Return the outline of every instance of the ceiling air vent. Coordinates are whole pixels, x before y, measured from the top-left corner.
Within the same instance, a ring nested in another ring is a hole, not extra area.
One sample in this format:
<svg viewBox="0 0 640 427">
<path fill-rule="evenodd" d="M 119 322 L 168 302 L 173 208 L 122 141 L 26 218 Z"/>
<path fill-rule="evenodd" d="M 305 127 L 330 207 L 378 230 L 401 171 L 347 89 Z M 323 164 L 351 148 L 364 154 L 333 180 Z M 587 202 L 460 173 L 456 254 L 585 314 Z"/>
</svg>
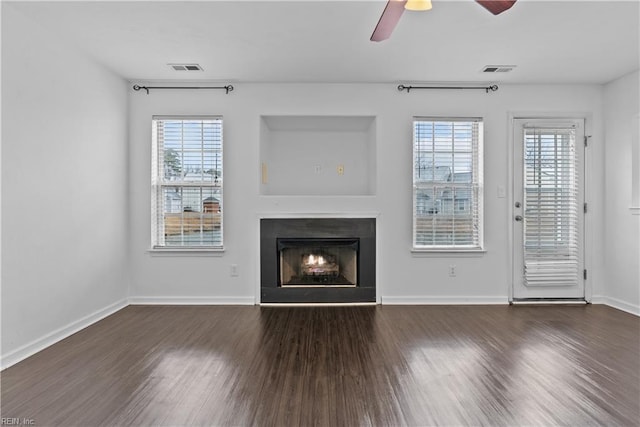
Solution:
<svg viewBox="0 0 640 427">
<path fill-rule="evenodd" d="M 176 71 L 203 71 L 203 69 L 200 65 L 196 64 L 167 64 Z"/>
<path fill-rule="evenodd" d="M 509 72 L 513 70 L 516 66 L 514 65 L 488 65 L 483 68 L 482 72 L 487 73 L 500 73 Z"/>
</svg>

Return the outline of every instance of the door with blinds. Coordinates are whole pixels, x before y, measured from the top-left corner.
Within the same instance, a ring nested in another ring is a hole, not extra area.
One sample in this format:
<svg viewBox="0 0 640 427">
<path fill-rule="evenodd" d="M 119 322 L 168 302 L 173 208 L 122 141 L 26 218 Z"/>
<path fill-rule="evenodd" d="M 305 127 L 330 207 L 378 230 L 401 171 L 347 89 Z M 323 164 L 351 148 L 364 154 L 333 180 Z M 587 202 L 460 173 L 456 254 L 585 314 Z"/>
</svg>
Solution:
<svg viewBox="0 0 640 427">
<path fill-rule="evenodd" d="M 514 123 L 514 154 L 513 235 L 514 241 L 513 300 L 542 299 L 585 299 L 583 254 L 584 214 L 584 120 L 546 120 L 516 119 Z"/>
</svg>

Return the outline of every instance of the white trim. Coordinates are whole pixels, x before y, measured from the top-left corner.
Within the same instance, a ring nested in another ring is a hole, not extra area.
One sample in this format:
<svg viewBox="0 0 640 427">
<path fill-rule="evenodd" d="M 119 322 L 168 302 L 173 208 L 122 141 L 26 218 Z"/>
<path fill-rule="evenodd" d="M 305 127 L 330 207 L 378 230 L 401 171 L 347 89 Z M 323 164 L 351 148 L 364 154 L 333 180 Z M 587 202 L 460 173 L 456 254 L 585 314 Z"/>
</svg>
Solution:
<svg viewBox="0 0 640 427">
<path fill-rule="evenodd" d="M 76 321 L 70 323 L 24 345 L 2 356 L 0 364 L 1 371 L 47 348 L 91 325 L 107 317 L 128 306 L 129 304 L 127 299 L 123 299 L 106 307 L 98 310 Z"/>
<path fill-rule="evenodd" d="M 451 248 L 435 249 L 417 249 L 412 247 L 410 251 L 413 257 L 449 257 L 453 256 L 462 257 L 479 257 L 483 256 L 487 252 L 486 248 L 470 249 L 455 249 Z"/>
<path fill-rule="evenodd" d="M 628 313 L 638 316 L 640 316 L 640 305 L 631 304 L 616 298 L 609 297 L 598 295 L 593 295 L 591 302 L 594 304 L 601 304 L 609 306 Z"/>
<path fill-rule="evenodd" d="M 514 207 L 515 200 L 514 197 L 514 145 L 515 131 L 514 122 L 519 115 L 513 112 L 508 112 L 507 117 L 507 130 L 506 139 L 507 143 L 506 158 L 507 169 L 506 184 L 507 217 L 505 223 L 507 230 L 507 249 L 506 253 L 507 259 L 507 293 L 509 302 L 513 302 L 515 256 L 514 249 L 514 228 L 513 219 L 515 214 Z"/>
<path fill-rule="evenodd" d="M 640 215 L 640 114 L 634 114 L 631 120 L 631 139 L 630 143 L 631 145 L 631 173 L 632 177 L 631 184 L 631 205 L 632 214 L 636 215 Z"/>
<path fill-rule="evenodd" d="M 261 212 L 257 213 L 258 219 L 302 219 L 309 218 L 313 219 L 318 218 L 320 219 L 325 218 L 374 218 L 378 219 L 380 215 L 380 212 L 302 212 L 298 211 L 296 212 Z"/>
<path fill-rule="evenodd" d="M 153 115 L 151 120 L 213 120 L 211 121 L 218 120 L 223 120 L 223 115 Z"/>
<path fill-rule="evenodd" d="M 383 215 L 375 214 L 375 272 L 376 304 L 382 304 L 382 293 L 383 291 L 381 277 L 381 264 L 380 249 L 382 248 L 381 235 L 380 230 L 382 229 L 383 219 Z"/>
<path fill-rule="evenodd" d="M 589 303 L 584 299 L 578 300 L 555 300 L 551 299 L 547 300 L 542 300 L 517 300 L 511 301 L 511 305 L 534 305 L 532 306 L 539 305 L 585 305 Z"/>
<path fill-rule="evenodd" d="M 187 256 L 194 257 L 192 256 L 215 257 L 222 257 L 225 252 L 225 248 L 212 248 L 208 249 L 202 248 L 152 248 L 147 250 L 147 252 L 150 256 L 157 257 L 173 257 Z"/>
<path fill-rule="evenodd" d="M 412 296 L 390 297 L 381 297 L 381 304 L 386 305 L 506 305 L 509 303 L 507 295 L 504 296 L 494 296 L 490 297 L 476 296 L 467 297 L 457 296 Z"/>
<path fill-rule="evenodd" d="M 171 296 L 138 296 L 129 298 L 129 304 L 134 305 L 255 305 L 254 296 L 248 297 L 241 296 L 221 297 L 208 296 L 206 297 L 193 297 Z"/>
<path fill-rule="evenodd" d="M 294 201 L 307 198 L 315 201 L 324 199 L 329 200 L 335 199 L 340 200 L 375 200 L 378 196 L 375 194 L 352 194 L 354 195 L 346 194 L 306 194 L 302 195 L 290 194 L 265 194 L 259 193 L 259 199 L 268 202 L 276 202 L 279 200 Z"/>
</svg>

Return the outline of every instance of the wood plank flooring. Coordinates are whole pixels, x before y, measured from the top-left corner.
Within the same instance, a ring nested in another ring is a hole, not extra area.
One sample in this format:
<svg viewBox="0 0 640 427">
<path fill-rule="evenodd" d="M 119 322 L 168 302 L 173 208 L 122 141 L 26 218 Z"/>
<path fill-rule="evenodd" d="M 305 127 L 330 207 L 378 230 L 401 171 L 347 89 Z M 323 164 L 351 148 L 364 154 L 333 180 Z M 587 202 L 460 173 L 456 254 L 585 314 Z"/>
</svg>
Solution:
<svg viewBox="0 0 640 427">
<path fill-rule="evenodd" d="M 38 426 L 250 426 L 317 426 L 538 425 L 640 425 L 640 318 L 605 306 L 368 306 L 350 307 L 130 306 L 1 373 L 2 417 L 29 418 Z"/>
</svg>

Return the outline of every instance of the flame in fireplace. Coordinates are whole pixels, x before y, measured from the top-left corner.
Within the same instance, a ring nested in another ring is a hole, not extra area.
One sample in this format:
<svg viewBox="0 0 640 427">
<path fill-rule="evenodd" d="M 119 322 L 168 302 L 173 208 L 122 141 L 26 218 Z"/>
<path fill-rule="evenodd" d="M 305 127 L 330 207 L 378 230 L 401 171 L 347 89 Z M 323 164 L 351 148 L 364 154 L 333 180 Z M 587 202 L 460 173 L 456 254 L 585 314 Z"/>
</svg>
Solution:
<svg viewBox="0 0 640 427">
<path fill-rule="evenodd" d="M 330 276 L 335 277 L 339 275 L 340 268 L 336 261 L 334 256 L 329 254 L 314 252 L 316 253 L 304 254 L 301 259 L 301 271 L 303 276 Z"/>
<path fill-rule="evenodd" d="M 318 255 L 316 256 L 312 254 L 310 254 L 307 258 L 306 265 L 318 265 L 320 266 L 325 264 L 325 260 L 323 256 L 322 255 Z"/>
</svg>

